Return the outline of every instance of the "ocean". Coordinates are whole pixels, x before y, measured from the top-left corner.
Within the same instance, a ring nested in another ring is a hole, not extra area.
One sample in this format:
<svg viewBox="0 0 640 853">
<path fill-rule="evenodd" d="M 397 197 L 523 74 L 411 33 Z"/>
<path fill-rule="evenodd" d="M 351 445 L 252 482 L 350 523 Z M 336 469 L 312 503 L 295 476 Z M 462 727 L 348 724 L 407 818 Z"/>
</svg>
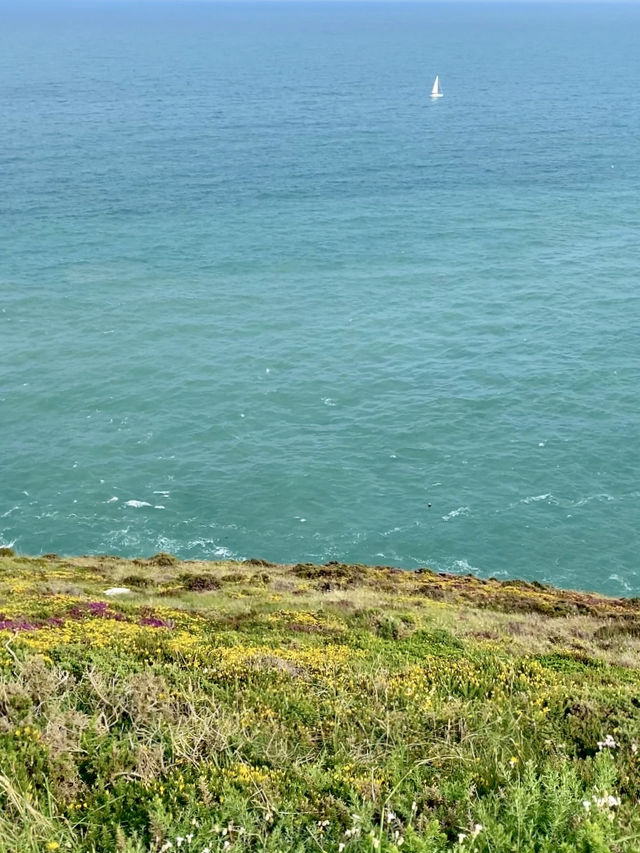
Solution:
<svg viewBox="0 0 640 853">
<path fill-rule="evenodd" d="M 66 2 L 0 4 L 0 542 L 25 553 L 150 555 L 163 549 L 184 558 L 261 558 L 291 562 L 349 561 L 533 580 L 615 594 L 640 595 L 640 238 L 640 50 L 640 5 L 623 4 Z M 436 73 L 445 97 L 428 97 Z"/>
</svg>

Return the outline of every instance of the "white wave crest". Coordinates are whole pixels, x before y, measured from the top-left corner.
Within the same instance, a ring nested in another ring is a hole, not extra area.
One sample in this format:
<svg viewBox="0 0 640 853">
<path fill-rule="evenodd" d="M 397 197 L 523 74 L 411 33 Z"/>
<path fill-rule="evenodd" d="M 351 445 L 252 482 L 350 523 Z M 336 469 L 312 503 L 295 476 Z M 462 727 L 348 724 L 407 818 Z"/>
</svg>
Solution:
<svg viewBox="0 0 640 853">
<path fill-rule="evenodd" d="M 585 505 L 593 501 L 605 501 L 607 502 L 615 500 L 615 497 L 606 493 L 598 493 L 581 499 L 574 503 L 574 507 L 580 507 Z"/>
<path fill-rule="evenodd" d="M 441 517 L 443 521 L 448 521 L 459 516 L 466 516 L 469 512 L 469 507 L 465 506 L 461 506 L 454 510 L 453 510 L 446 515 Z"/>
<path fill-rule="evenodd" d="M 458 571 L 468 573 L 472 573 L 476 574 L 482 571 L 479 567 L 472 566 L 465 558 L 460 560 L 454 560 L 453 565 L 454 571 Z"/>
<path fill-rule="evenodd" d="M 126 501 L 124 505 L 135 508 L 148 507 L 152 505 L 149 502 L 137 500 L 131 499 L 133 500 Z"/>
<path fill-rule="evenodd" d="M 609 575 L 609 579 L 618 583 L 627 591 L 633 590 L 633 587 L 627 583 L 625 579 L 618 574 L 614 573 L 614 574 Z"/>
</svg>

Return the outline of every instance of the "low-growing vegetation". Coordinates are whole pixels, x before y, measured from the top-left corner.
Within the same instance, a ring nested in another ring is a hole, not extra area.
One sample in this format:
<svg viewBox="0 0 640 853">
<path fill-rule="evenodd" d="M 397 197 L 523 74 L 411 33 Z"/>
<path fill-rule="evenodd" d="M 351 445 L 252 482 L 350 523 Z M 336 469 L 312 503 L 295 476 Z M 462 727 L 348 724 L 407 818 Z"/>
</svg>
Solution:
<svg viewBox="0 0 640 853">
<path fill-rule="evenodd" d="M 640 607 L 637 601 L 555 590 L 541 585 L 340 564 L 277 566 L 266 561 L 186 563 L 162 553 L 150 559 L 19 557 L 6 550 L 0 557 L 0 853 L 43 851 L 177 851 L 193 853 L 276 851 L 416 853 L 634 853 L 640 849 Z"/>
</svg>

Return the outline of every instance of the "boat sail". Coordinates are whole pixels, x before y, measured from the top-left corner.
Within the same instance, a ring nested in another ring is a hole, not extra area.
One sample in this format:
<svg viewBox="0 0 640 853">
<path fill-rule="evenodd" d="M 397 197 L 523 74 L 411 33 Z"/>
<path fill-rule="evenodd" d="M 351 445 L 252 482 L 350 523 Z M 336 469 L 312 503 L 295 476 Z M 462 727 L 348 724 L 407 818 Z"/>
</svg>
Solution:
<svg viewBox="0 0 640 853">
<path fill-rule="evenodd" d="M 436 76 L 432 89 L 431 94 L 431 98 L 439 98 L 444 96 L 440 88 L 439 80 L 439 76 Z"/>
</svg>

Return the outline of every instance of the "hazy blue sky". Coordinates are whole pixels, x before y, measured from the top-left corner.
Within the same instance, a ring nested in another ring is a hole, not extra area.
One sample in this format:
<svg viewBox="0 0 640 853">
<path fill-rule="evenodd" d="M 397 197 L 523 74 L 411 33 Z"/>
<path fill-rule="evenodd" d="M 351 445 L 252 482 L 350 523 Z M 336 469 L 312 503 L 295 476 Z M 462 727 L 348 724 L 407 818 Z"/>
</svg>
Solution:
<svg viewBox="0 0 640 853">
<path fill-rule="evenodd" d="M 543 4 L 578 5 L 582 4 L 617 5 L 640 5 L 640 0 L 0 0 L 0 8 L 11 6 L 44 6 L 48 7 L 64 5 L 147 5 L 162 4 L 187 5 L 243 3 L 360 3 L 380 3 L 467 4 Z"/>
</svg>

